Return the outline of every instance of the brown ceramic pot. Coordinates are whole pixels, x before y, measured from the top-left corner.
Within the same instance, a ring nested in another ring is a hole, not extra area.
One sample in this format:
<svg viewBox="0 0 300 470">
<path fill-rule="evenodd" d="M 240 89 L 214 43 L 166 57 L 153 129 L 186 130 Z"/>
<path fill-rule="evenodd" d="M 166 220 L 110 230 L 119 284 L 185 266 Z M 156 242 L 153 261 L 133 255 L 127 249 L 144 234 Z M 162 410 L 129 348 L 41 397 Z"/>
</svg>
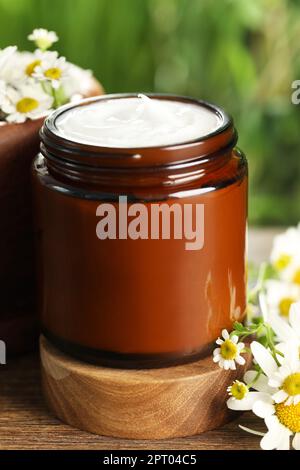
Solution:
<svg viewBox="0 0 300 470">
<path fill-rule="evenodd" d="M 0 339 L 6 341 L 7 354 L 10 355 L 31 350 L 37 345 L 38 324 L 35 309 L 36 300 L 35 291 L 35 271 L 34 238 L 32 220 L 30 170 L 32 161 L 39 149 L 39 129 L 43 123 L 43 119 L 32 121 L 27 121 L 21 124 L 6 124 L 0 127 L 0 212 L 1 216 L 0 251 Z M 85 97 L 96 96 L 104 93 L 102 86 L 93 78 L 86 90 Z"/>
</svg>

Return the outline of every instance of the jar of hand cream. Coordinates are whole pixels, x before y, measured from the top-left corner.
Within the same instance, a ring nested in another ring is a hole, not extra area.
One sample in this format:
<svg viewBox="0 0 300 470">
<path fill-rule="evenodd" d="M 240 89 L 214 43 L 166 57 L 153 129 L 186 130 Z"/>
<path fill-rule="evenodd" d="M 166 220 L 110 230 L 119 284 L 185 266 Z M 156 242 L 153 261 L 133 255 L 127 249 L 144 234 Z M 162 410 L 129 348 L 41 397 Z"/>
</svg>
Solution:
<svg viewBox="0 0 300 470">
<path fill-rule="evenodd" d="M 245 157 L 235 146 L 237 137 L 231 118 L 222 110 L 211 104 L 180 96 L 123 94 L 106 96 L 59 108 L 46 120 L 41 132 L 41 152 L 34 162 L 34 185 L 39 263 L 40 303 L 42 330 L 46 337 L 62 350 L 83 360 L 114 367 L 159 367 L 191 361 L 208 354 L 222 328 L 230 328 L 235 320 L 241 320 L 245 311 L 245 243 L 247 205 L 247 165 Z"/>
</svg>

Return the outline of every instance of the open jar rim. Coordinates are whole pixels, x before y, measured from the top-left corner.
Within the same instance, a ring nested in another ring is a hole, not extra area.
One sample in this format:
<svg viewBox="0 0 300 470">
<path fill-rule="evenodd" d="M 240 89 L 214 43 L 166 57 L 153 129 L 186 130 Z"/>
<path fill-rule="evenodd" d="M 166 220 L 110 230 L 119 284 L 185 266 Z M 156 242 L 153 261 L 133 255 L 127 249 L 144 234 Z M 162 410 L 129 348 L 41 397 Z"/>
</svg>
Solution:
<svg viewBox="0 0 300 470">
<path fill-rule="evenodd" d="M 116 147 L 106 147 L 93 144 L 79 143 L 65 137 L 56 124 L 57 118 L 71 109 L 88 105 L 107 100 L 138 97 L 139 93 L 120 93 L 85 99 L 79 102 L 66 105 L 56 110 L 46 119 L 40 132 L 41 142 L 41 153 L 48 159 L 57 159 L 81 166 L 88 166 L 104 168 L 128 168 L 172 166 L 201 159 L 214 158 L 232 148 L 236 144 L 237 136 L 232 117 L 221 108 L 205 101 L 189 97 L 170 94 L 147 93 L 148 97 L 157 99 L 177 101 L 198 105 L 208 109 L 218 116 L 220 124 L 216 129 L 209 133 L 196 139 L 176 144 L 124 148 Z"/>
</svg>

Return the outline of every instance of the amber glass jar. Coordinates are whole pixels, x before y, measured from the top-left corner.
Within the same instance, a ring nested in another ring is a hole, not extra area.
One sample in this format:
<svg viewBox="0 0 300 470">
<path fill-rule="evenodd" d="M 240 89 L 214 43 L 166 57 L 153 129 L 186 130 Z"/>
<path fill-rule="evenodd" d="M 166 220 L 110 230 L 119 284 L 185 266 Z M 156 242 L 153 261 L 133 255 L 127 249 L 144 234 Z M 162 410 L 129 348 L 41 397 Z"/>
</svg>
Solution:
<svg viewBox="0 0 300 470">
<path fill-rule="evenodd" d="M 61 113 L 67 112 L 70 106 L 59 109 L 47 119 L 41 131 L 41 151 L 34 163 L 34 185 L 39 263 L 40 305 L 42 329 L 47 338 L 64 351 L 83 360 L 116 367 L 159 367 L 191 361 L 208 354 L 222 328 L 230 328 L 235 320 L 241 320 L 245 311 L 245 241 L 247 206 L 247 165 L 245 157 L 235 146 L 237 137 L 232 120 L 224 111 L 210 104 L 184 97 L 156 95 L 154 98 L 190 102 L 207 108 L 219 116 L 221 123 L 217 130 L 202 138 L 190 142 L 169 146 L 123 149 L 75 143 L 67 139 L 58 132 L 56 122 Z M 99 240 L 96 235 L 97 209 L 100 203 L 109 202 L 119 211 L 119 195 L 127 196 L 129 205 L 140 201 L 147 206 L 155 203 L 204 204 L 204 246 L 198 250 L 185 250 L 185 239 L 113 239 Z M 97 99 L 105 100 L 134 95 L 108 95 Z M 87 106 L 96 100 L 88 100 L 76 106 Z"/>
</svg>

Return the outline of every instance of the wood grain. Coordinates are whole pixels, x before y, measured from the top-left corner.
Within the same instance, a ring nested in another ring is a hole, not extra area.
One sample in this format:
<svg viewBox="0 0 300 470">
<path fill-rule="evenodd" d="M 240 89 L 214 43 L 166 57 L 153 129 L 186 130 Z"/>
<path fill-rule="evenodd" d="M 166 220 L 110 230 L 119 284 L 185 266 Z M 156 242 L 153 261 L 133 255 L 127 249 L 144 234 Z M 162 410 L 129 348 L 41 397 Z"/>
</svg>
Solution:
<svg viewBox="0 0 300 470">
<path fill-rule="evenodd" d="M 43 390 L 49 406 L 61 420 L 78 428 L 101 435 L 137 439 L 156 439 L 194 435 L 218 427 L 228 421 L 232 415 L 226 407 L 227 391 L 227 384 L 244 375 L 247 366 L 238 367 L 236 371 L 224 371 L 213 363 L 211 356 L 193 363 L 161 369 L 130 370 L 105 368 L 84 363 L 62 353 L 54 347 L 42 336 L 40 342 Z"/>
<path fill-rule="evenodd" d="M 256 417 L 250 412 L 243 415 L 235 414 L 235 420 L 221 428 L 192 437 L 168 439 L 151 441 L 123 439 L 99 436 L 85 432 L 64 424 L 53 416 L 46 407 L 41 391 L 39 359 L 37 355 L 29 355 L 12 360 L 5 366 L 0 366 L 0 450 L 29 449 L 43 450 L 47 449 L 58 450 L 68 449 L 113 450 L 136 450 L 140 449 L 165 450 L 228 450 L 237 449 L 250 450 L 259 448 L 259 438 L 239 429 L 239 424 L 261 431 L 265 430 L 262 420 Z"/>
</svg>

